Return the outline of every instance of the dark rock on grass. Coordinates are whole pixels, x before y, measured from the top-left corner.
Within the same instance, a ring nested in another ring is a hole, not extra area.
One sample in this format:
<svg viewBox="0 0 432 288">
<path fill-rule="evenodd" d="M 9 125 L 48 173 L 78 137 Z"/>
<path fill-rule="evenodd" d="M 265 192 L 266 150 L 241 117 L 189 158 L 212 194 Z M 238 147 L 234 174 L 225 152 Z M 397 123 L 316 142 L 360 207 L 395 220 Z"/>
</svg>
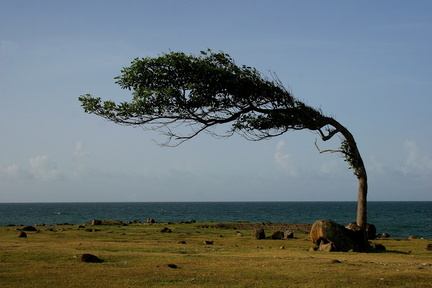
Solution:
<svg viewBox="0 0 432 288">
<path fill-rule="evenodd" d="M 38 229 L 32 226 L 27 226 L 23 228 L 22 227 L 22 231 L 24 231 L 37 232 L 38 230 Z"/>
<path fill-rule="evenodd" d="M 204 241 L 204 244 L 207 245 L 213 245 L 214 241 Z"/>
<path fill-rule="evenodd" d="M 275 231 L 275 233 L 274 231 L 270 237 L 272 239 L 283 239 L 284 237 L 284 233 L 280 231 Z"/>
<path fill-rule="evenodd" d="M 91 225 L 102 225 L 102 220 L 92 220 Z"/>
<path fill-rule="evenodd" d="M 292 231 L 288 230 L 287 229 L 284 233 L 284 238 L 287 239 L 293 239 L 294 237 L 294 233 Z"/>
<path fill-rule="evenodd" d="M 88 232 L 96 232 L 101 231 L 99 229 L 87 228 L 83 231 Z"/>
<path fill-rule="evenodd" d="M 164 233 L 172 233 L 172 230 L 169 228 L 166 227 L 164 228 L 159 232 Z"/>
<path fill-rule="evenodd" d="M 430 251 L 432 251 L 432 244 L 427 244 L 426 248 L 425 249 L 425 250 Z"/>
<path fill-rule="evenodd" d="M 21 231 L 18 233 L 18 237 L 23 238 L 27 238 L 27 234 L 25 232 Z"/>
<path fill-rule="evenodd" d="M 265 239 L 266 237 L 264 229 L 255 229 L 252 233 L 252 237 L 255 239 Z"/>
<path fill-rule="evenodd" d="M 92 263 L 99 263 L 103 262 L 103 260 L 92 254 L 83 254 L 81 258 L 82 263 L 83 262 Z"/>
<path fill-rule="evenodd" d="M 386 249 L 386 247 L 384 245 L 376 243 L 370 243 L 371 248 L 377 250 L 385 251 Z"/>
<path fill-rule="evenodd" d="M 178 269 L 179 267 L 175 264 L 167 264 L 168 267 L 174 269 Z"/>
</svg>

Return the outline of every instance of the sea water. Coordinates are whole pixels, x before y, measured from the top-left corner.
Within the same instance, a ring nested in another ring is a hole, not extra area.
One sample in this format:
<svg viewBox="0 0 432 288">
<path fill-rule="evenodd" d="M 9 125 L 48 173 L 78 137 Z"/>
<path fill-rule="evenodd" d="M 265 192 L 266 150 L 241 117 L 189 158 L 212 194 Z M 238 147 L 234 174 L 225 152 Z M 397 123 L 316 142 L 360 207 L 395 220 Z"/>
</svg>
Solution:
<svg viewBox="0 0 432 288">
<path fill-rule="evenodd" d="M 236 222 L 245 221 L 249 222 L 296 223 L 312 223 L 320 219 L 328 219 L 344 225 L 355 221 L 357 202 L 145 202 L 141 203 L 131 202 L 129 203 L 0 203 L 0 226 L 15 225 L 50 225 L 67 223 L 72 224 L 81 224 L 95 219 L 106 220 L 120 220 L 126 222 L 137 220 L 145 222 L 147 218 L 152 218 L 159 222 L 175 222 L 195 220 L 199 222 Z M 368 202 L 368 222 L 376 225 L 378 233 L 386 233 L 395 238 L 405 238 L 413 234 L 416 238 L 432 238 L 432 201 L 423 202 Z"/>
</svg>

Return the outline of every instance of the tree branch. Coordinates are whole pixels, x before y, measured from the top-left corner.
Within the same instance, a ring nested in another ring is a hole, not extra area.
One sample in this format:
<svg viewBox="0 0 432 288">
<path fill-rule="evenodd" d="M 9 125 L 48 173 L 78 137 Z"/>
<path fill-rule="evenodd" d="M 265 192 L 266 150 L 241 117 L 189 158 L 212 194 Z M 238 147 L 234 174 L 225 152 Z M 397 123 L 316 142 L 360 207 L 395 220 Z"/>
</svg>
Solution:
<svg viewBox="0 0 432 288">
<path fill-rule="evenodd" d="M 327 152 L 334 153 L 341 153 L 345 154 L 344 151 L 340 150 L 334 150 L 330 149 L 324 150 L 320 150 L 320 149 L 317 144 L 317 140 L 315 137 L 315 146 L 320 154 Z"/>
</svg>

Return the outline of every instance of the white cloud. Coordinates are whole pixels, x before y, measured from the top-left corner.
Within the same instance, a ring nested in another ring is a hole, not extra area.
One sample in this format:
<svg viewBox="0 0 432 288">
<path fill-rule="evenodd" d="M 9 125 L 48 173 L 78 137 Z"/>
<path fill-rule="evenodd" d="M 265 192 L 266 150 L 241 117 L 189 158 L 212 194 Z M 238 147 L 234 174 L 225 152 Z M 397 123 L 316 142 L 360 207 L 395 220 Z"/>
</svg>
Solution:
<svg viewBox="0 0 432 288">
<path fill-rule="evenodd" d="M 318 172 L 321 174 L 329 174 L 333 173 L 337 170 L 339 166 L 338 161 L 334 160 L 333 160 L 321 164 Z"/>
<path fill-rule="evenodd" d="M 90 151 L 86 149 L 86 148 L 83 142 L 79 141 L 77 143 L 76 141 L 73 152 L 73 156 L 76 158 L 80 158 L 84 157 L 88 155 L 90 155 Z"/>
<path fill-rule="evenodd" d="M 1 175 L 8 178 L 16 178 L 19 176 L 20 172 L 20 168 L 15 164 L 14 164 L 5 168 L 1 167 L 0 168 L 0 175 Z"/>
<path fill-rule="evenodd" d="M 422 155 L 418 146 L 416 142 L 408 140 L 404 142 L 404 146 L 408 153 L 404 166 L 401 168 L 402 172 L 407 173 L 424 174 L 428 174 L 432 173 L 432 160 L 426 155 Z"/>
<path fill-rule="evenodd" d="M 379 174 L 383 174 L 384 172 L 384 164 L 378 160 L 376 156 L 372 155 L 369 158 L 369 164 L 366 169 L 374 173 Z"/>
<path fill-rule="evenodd" d="M 36 156 L 32 158 L 29 160 L 30 166 L 30 171 L 33 176 L 37 179 L 44 180 L 54 180 L 59 178 L 60 174 L 56 164 L 50 160 L 48 156 L 46 155 L 42 155 L 40 156 Z"/>
<path fill-rule="evenodd" d="M 276 163 L 283 169 L 288 172 L 289 175 L 293 177 L 297 177 L 298 173 L 297 168 L 293 159 L 292 155 L 288 154 L 284 154 L 283 151 L 285 146 L 285 142 L 282 140 L 278 142 L 276 146 L 276 150 L 273 156 Z"/>
</svg>

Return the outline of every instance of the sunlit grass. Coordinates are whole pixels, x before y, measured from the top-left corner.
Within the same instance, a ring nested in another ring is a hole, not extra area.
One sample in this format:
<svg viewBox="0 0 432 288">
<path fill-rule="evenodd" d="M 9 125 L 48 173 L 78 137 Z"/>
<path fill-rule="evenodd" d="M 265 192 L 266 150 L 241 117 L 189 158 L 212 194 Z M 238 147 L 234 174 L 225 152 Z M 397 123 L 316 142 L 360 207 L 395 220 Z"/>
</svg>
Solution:
<svg viewBox="0 0 432 288">
<path fill-rule="evenodd" d="M 256 240 L 251 237 L 252 227 L 228 225 L 217 228 L 212 223 L 196 223 L 192 224 L 139 224 L 126 226 L 114 225 L 85 226 L 99 230 L 93 233 L 77 226 L 39 226 L 40 232 L 27 232 L 28 238 L 18 238 L 17 227 L 0 227 L 0 287 L 206 287 L 432 287 L 432 253 L 424 249 L 431 240 L 381 239 L 375 241 L 387 247 L 386 251 L 378 253 L 344 253 L 310 252 L 309 248 L 313 246 L 306 233 L 295 231 L 296 239 L 274 240 Z M 101 263 L 84 263 L 79 260 L 84 253 L 94 254 L 105 261 Z M 163 227 L 171 228 L 173 233 L 160 233 Z M 271 234 L 273 228 L 267 227 L 266 232 Z M 167 264 L 174 264 L 178 268 L 170 268 Z M 203 241 L 214 241 L 211 246 Z"/>
</svg>

